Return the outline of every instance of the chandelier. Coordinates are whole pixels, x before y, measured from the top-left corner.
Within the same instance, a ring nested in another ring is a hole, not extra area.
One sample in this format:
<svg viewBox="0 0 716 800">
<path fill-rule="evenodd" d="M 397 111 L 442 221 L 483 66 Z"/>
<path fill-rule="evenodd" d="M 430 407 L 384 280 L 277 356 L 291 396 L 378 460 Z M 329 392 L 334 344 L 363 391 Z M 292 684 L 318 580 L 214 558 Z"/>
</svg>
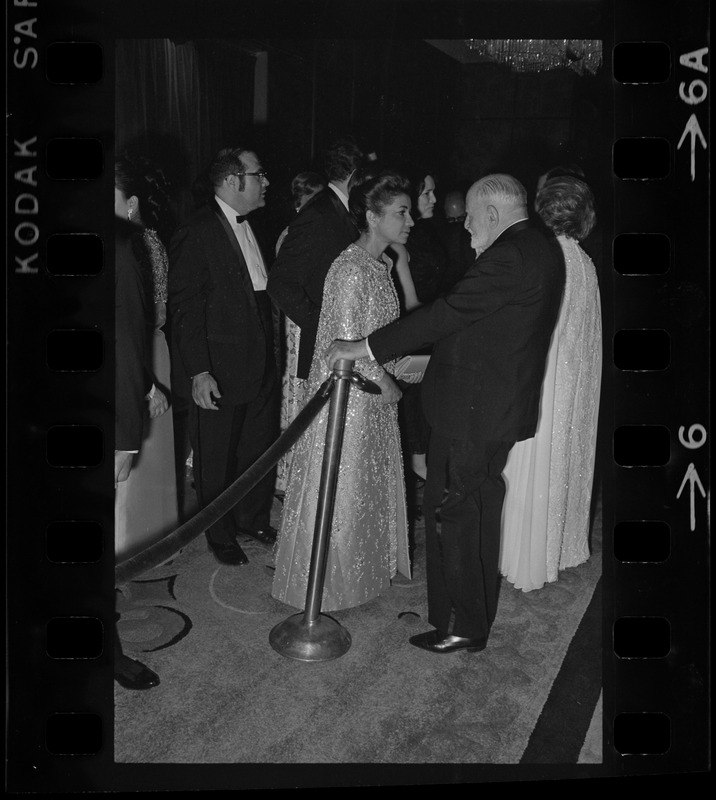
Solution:
<svg viewBox="0 0 716 800">
<path fill-rule="evenodd" d="M 464 41 L 470 50 L 500 63 L 507 64 L 514 70 L 522 72 L 540 72 L 560 68 L 570 68 L 582 76 L 586 71 L 594 75 L 602 64 L 602 40 L 530 39 L 468 39 Z"/>
</svg>

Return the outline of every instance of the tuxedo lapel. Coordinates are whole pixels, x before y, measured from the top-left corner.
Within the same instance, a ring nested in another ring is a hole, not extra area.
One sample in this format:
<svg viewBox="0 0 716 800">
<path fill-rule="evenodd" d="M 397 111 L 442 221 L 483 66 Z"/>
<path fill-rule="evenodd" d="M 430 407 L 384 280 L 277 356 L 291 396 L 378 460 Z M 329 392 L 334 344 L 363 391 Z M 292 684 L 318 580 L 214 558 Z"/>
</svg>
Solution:
<svg viewBox="0 0 716 800">
<path fill-rule="evenodd" d="M 238 282 L 248 296 L 249 302 L 255 313 L 260 317 L 254 294 L 254 289 L 245 259 L 238 242 L 237 238 L 226 217 L 216 203 L 212 201 L 211 206 L 218 221 L 222 227 L 238 260 L 228 259 L 226 261 L 230 275 Z"/>
<path fill-rule="evenodd" d="M 347 235 L 358 235 L 358 232 L 352 217 L 334 191 L 328 187 L 324 191 L 325 191 L 330 200 L 336 215 L 341 221 L 346 230 Z"/>
</svg>

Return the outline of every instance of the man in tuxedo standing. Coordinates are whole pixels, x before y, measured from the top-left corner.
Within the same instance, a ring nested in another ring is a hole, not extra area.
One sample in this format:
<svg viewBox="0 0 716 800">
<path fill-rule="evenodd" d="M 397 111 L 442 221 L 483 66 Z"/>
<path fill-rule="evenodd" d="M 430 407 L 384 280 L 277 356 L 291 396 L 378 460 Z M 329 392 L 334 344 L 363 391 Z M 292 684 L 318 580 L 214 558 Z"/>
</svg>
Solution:
<svg viewBox="0 0 716 800">
<path fill-rule="evenodd" d="M 363 159 L 362 151 L 352 139 L 339 139 L 327 149 L 324 159 L 324 169 L 329 182 L 327 187 L 309 200 L 288 226 L 288 231 L 270 271 L 268 290 L 272 298 L 283 312 L 300 327 L 300 342 L 296 377 L 303 379 L 308 377 L 314 352 L 323 294 L 323 287 L 328 270 L 337 256 L 358 238 L 359 233 L 348 211 L 348 197 L 350 180 Z"/>
<path fill-rule="evenodd" d="M 239 147 L 221 150 L 210 166 L 209 177 L 214 190 L 213 199 L 175 232 L 169 254 L 169 306 L 176 352 L 191 383 L 192 406 L 190 412 L 189 433 L 194 455 L 194 475 L 199 503 L 204 508 L 248 468 L 277 438 L 279 422 L 278 366 L 275 359 L 272 305 L 266 289 L 267 276 L 266 263 L 255 231 L 245 217 L 263 205 L 269 181 L 255 152 Z M 210 549 L 221 564 L 247 564 L 248 559 L 235 537 L 246 534 L 267 545 L 275 543 L 276 531 L 269 525 L 275 475 L 271 472 L 205 533 Z"/>
<path fill-rule="evenodd" d="M 512 444 L 535 435 L 547 354 L 564 287 L 565 267 L 559 244 L 549 232 L 528 220 L 525 188 L 510 175 L 489 175 L 473 184 L 468 193 L 466 225 L 478 257 L 450 293 L 354 343 L 334 342 L 325 354 L 330 367 L 338 359 L 374 358 L 378 364 L 434 344 L 433 353 L 423 380 L 422 397 L 425 414 L 431 427 L 424 501 L 429 621 L 436 629 L 409 638 L 412 645 L 439 654 L 464 650 L 475 652 L 484 649 L 496 614 L 499 586 L 498 566 L 502 507 L 506 490 L 502 474 Z"/>
</svg>

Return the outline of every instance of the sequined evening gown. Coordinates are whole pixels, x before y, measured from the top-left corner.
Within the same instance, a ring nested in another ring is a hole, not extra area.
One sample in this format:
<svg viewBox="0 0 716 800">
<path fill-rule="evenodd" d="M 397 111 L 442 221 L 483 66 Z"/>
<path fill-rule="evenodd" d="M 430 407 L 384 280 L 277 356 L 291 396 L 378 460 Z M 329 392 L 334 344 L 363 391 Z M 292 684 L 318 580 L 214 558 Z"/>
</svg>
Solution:
<svg viewBox="0 0 716 800">
<path fill-rule="evenodd" d="M 410 578 L 407 517 L 396 404 L 380 405 L 379 397 L 351 387 L 340 463 L 321 611 L 330 611 L 361 605 L 386 590 L 397 571 Z M 334 262 L 327 275 L 314 358 L 309 378 L 309 397 L 330 374 L 322 355 L 334 339 L 357 340 L 399 317 L 399 304 L 387 265 L 369 255 L 362 247 L 353 243 Z M 295 446 L 276 550 L 276 565 L 272 594 L 276 599 L 303 610 L 305 603 L 328 413 L 328 404 Z M 383 368 L 367 359 L 359 359 L 354 369 L 373 381 L 383 376 Z"/>
<path fill-rule="evenodd" d="M 535 437 L 515 444 L 511 451 L 503 474 L 507 485 L 503 516 L 500 571 L 517 588 L 527 591 L 541 588 L 545 583 L 556 581 L 560 570 L 579 565 L 589 558 L 588 540 L 602 365 L 601 311 L 596 272 L 593 263 L 574 239 L 558 236 L 565 257 L 566 281 L 562 305 L 550 348 L 542 391 L 538 428 Z"/>
</svg>

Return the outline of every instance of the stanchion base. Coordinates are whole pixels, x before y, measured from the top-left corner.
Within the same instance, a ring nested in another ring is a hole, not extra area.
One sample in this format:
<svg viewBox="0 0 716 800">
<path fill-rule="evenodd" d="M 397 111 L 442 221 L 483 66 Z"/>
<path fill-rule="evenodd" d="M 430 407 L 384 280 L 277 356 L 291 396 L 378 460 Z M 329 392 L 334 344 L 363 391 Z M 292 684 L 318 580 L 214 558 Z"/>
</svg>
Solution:
<svg viewBox="0 0 716 800">
<path fill-rule="evenodd" d="M 345 654 L 351 646 L 351 636 L 347 629 L 330 617 L 320 614 L 314 621 L 305 622 L 303 613 L 292 616 L 275 626 L 270 633 L 269 641 L 273 649 L 285 657 L 303 661 L 316 662 L 332 660 Z"/>
</svg>

